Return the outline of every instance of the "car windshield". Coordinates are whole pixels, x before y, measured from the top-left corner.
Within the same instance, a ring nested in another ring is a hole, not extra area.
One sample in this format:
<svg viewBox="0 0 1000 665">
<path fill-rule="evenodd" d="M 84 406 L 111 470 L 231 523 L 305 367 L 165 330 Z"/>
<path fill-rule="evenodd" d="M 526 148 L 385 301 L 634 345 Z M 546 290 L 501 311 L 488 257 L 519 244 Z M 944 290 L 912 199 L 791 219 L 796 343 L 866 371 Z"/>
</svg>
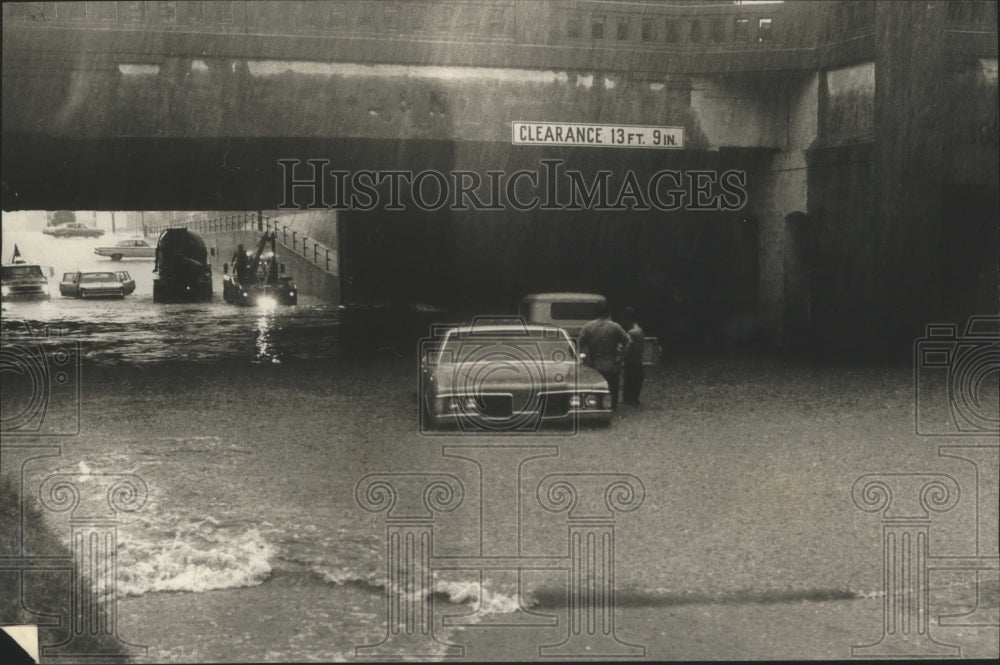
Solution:
<svg viewBox="0 0 1000 665">
<path fill-rule="evenodd" d="M 21 266 L 4 266 L 2 269 L 2 275 L 3 279 L 20 279 L 32 277 L 45 277 L 40 267 L 36 265 L 23 265 Z"/>
<path fill-rule="evenodd" d="M 482 362 L 521 362 L 528 360 L 535 362 L 576 362 L 576 354 L 572 344 L 566 339 L 554 339 L 535 336 L 472 335 L 462 336 L 452 333 L 448 337 L 441 348 L 438 363 Z"/>
<path fill-rule="evenodd" d="M 81 283 L 89 283 L 102 282 L 117 281 L 115 275 L 109 272 L 102 272 L 98 273 L 94 273 L 84 274 L 81 278 Z"/>
</svg>

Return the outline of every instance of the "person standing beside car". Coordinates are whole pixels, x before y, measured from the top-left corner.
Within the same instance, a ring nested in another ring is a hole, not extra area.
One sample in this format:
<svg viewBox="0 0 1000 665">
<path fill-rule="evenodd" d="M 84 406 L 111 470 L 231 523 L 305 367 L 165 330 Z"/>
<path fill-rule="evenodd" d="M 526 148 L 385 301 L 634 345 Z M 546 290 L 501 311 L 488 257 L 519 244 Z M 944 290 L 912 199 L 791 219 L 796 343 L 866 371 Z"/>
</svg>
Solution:
<svg viewBox="0 0 1000 665">
<path fill-rule="evenodd" d="M 586 324 L 581 331 L 579 339 L 579 347 L 584 356 L 584 362 L 599 372 L 607 380 L 612 402 L 612 409 L 616 408 L 618 403 L 622 360 L 627 353 L 631 339 L 624 328 L 610 319 L 610 313 L 607 303 L 602 303 L 598 318 Z"/>
<path fill-rule="evenodd" d="M 631 307 L 625 307 L 622 311 L 621 322 L 631 341 L 624 359 L 623 368 L 623 403 L 633 405 L 639 405 L 639 397 L 644 379 L 644 373 L 643 360 L 645 344 L 644 330 L 637 324 L 635 310 Z"/>
</svg>

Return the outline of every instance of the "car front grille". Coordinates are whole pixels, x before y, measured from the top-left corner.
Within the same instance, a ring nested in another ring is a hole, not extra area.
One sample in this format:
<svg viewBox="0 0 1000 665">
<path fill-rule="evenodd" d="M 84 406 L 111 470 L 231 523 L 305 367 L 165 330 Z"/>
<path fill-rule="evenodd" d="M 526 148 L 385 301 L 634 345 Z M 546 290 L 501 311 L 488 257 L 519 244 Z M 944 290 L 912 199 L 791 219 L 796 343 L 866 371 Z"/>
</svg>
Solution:
<svg viewBox="0 0 1000 665">
<path fill-rule="evenodd" d="M 502 395 L 481 395 L 476 397 L 477 405 L 484 416 L 492 418 L 507 418 L 511 416 L 513 412 L 513 403 L 512 396 L 508 394 Z"/>
<path fill-rule="evenodd" d="M 569 411 L 569 394 L 565 393 L 558 393 L 556 394 L 549 394 L 542 397 L 543 403 L 543 413 L 544 417 L 561 417 L 566 415 Z"/>
</svg>

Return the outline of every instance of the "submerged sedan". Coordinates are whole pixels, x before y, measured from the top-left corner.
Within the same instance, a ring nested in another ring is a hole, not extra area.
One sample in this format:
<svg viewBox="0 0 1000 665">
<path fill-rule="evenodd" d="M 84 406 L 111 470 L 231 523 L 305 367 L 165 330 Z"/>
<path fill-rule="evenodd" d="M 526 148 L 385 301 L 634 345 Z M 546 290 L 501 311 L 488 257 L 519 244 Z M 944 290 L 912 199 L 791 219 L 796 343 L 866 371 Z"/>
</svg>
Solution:
<svg viewBox="0 0 1000 665">
<path fill-rule="evenodd" d="M 90 298 L 121 298 L 135 291 L 135 282 L 125 270 L 116 272 L 69 272 L 64 274 L 59 286 L 60 294 L 65 297 Z"/>
<path fill-rule="evenodd" d="M 477 322 L 472 325 L 449 328 L 441 339 L 424 341 L 421 355 L 421 429 L 425 431 L 451 425 L 467 432 L 512 433 L 526 434 L 538 431 L 545 424 L 575 424 L 583 421 L 605 423 L 611 419 L 611 399 L 607 383 L 597 371 L 581 363 L 578 353 L 564 330 L 557 327 L 511 323 Z"/>
</svg>

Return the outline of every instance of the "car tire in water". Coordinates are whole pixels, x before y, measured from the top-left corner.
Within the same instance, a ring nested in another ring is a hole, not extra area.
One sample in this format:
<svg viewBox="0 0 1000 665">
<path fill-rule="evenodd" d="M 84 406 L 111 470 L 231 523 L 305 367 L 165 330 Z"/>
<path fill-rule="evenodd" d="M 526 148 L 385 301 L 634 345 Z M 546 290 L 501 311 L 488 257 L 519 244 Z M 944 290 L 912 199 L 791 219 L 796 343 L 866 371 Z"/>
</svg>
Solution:
<svg viewBox="0 0 1000 665">
<path fill-rule="evenodd" d="M 122 254 L 118 253 L 114 254 L 113 253 L 110 257 L 112 261 L 119 261 L 123 258 Z"/>
</svg>

